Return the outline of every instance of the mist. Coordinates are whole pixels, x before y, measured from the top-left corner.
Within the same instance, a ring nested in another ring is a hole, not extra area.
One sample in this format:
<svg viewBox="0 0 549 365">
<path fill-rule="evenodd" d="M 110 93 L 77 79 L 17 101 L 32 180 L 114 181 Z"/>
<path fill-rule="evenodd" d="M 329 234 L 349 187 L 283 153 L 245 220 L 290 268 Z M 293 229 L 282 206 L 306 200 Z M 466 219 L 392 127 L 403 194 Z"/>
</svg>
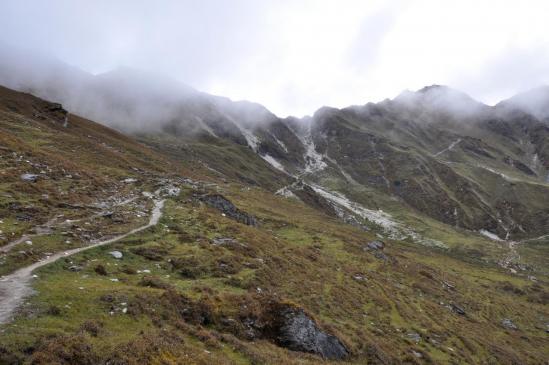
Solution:
<svg viewBox="0 0 549 365">
<path fill-rule="evenodd" d="M 485 1 L 481 5 L 471 0 L 458 2 L 426 0 L 348 1 L 267 1 L 165 1 L 158 5 L 143 1 L 103 1 L 85 2 L 58 0 L 44 2 L 7 0 L 0 3 L 0 41 L 13 47 L 24 48 L 71 65 L 74 72 L 63 81 L 72 87 L 73 78 L 79 79 L 81 73 L 95 75 L 126 67 L 154 74 L 160 74 L 209 94 L 226 96 L 234 100 L 249 100 L 259 103 L 280 116 L 312 115 L 319 107 L 326 105 L 340 108 L 369 101 L 376 102 L 398 94 L 405 89 L 418 90 L 427 85 L 442 84 L 460 90 L 484 104 L 492 105 L 515 94 L 549 83 L 549 52 L 545 46 L 549 27 L 544 16 L 549 12 L 547 1 Z M 60 78 L 44 74 L 44 70 L 35 67 L 32 79 Z M 25 63 L 33 62 L 38 60 L 33 57 Z M 14 83 L 15 73 L 8 81 Z M 10 57 L 3 52 L 1 58 Z"/>
</svg>

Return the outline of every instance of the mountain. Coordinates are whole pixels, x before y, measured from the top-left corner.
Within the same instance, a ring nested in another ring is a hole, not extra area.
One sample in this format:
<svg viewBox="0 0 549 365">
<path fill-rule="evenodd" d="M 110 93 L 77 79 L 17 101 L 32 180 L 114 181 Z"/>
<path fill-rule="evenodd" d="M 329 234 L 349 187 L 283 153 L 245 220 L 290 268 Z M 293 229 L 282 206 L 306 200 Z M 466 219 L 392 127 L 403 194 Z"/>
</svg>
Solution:
<svg viewBox="0 0 549 365">
<path fill-rule="evenodd" d="M 499 103 L 497 107 L 511 109 L 519 109 L 532 115 L 541 120 L 547 120 L 549 117 L 549 86 L 542 86 L 537 88 L 521 93 Z"/>
<path fill-rule="evenodd" d="M 0 363 L 130 364 L 135 363 L 270 364 L 363 363 L 542 363 L 549 355 L 546 349 L 548 283 L 548 214 L 549 130 L 546 121 L 517 104 L 482 105 L 463 93 L 439 84 L 404 93 L 391 100 L 339 109 L 324 106 L 308 118 L 279 118 L 259 104 L 209 95 L 170 79 L 125 68 L 94 76 L 51 60 L 28 64 L 2 60 L 0 82 L 50 100 L 0 87 L 0 276 Z"/>
<path fill-rule="evenodd" d="M 67 77 L 81 85 L 71 88 L 71 82 L 48 83 L 46 88 L 34 78 L 18 81 L 44 97 L 55 88 L 53 95 L 74 112 L 134 135 L 140 140 L 179 161 L 207 166 L 222 176 L 277 191 L 300 181 L 351 196 L 352 200 L 371 209 L 382 207 L 392 214 L 417 215 L 459 228 L 475 231 L 486 231 L 504 239 L 524 239 L 538 237 L 549 231 L 549 211 L 544 202 L 549 174 L 548 125 L 526 106 L 542 109 L 546 89 L 538 89 L 489 107 L 456 90 L 440 85 L 429 86 L 415 92 L 405 91 L 392 100 L 341 109 L 322 107 L 312 117 L 280 119 L 259 104 L 243 101 L 238 102 L 200 92 L 186 85 L 157 75 L 122 68 L 105 74 L 72 77 L 72 68 Z"/>
</svg>

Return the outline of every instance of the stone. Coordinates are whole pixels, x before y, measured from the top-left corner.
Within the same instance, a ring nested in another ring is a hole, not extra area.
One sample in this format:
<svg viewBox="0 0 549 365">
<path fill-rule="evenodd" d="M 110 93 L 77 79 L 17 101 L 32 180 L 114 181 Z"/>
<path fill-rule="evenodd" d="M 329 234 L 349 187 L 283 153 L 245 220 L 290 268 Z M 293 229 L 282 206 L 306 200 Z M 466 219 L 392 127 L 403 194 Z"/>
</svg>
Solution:
<svg viewBox="0 0 549 365">
<path fill-rule="evenodd" d="M 374 254 L 374 255 L 377 259 L 385 261 L 389 261 L 389 257 L 384 253 L 380 251 L 376 251 Z"/>
<path fill-rule="evenodd" d="M 123 258 L 123 254 L 119 251 L 112 251 L 108 253 L 116 259 L 121 259 Z"/>
<path fill-rule="evenodd" d="M 211 243 L 214 245 L 226 245 L 238 243 L 239 242 L 232 238 L 216 238 L 211 241 Z"/>
<path fill-rule="evenodd" d="M 370 242 L 367 244 L 367 248 L 371 250 L 383 250 L 385 245 L 382 241 L 375 240 L 375 241 Z"/>
<path fill-rule="evenodd" d="M 21 180 L 29 182 L 36 182 L 39 176 L 35 174 L 33 174 L 25 173 L 20 176 Z"/>
<path fill-rule="evenodd" d="M 108 218 L 112 218 L 114 213 L 115 212 L 109 211 L 105 211 L 100 214 L 101 217 Z"/>
<path fill-rule="evenodd" d="M 411 332 L 407 334 L 407 336 L 408 338 L 416 343 L 419 343 L 421 340 L 421 335 L 415 332 Z"/>
<path fill-rule="evenodd" d="M 460 315 L 465 315 L 465 313 L 464 309 L 457 305 L 452 303 L 451 305 L 450 303 L 450 307 L 452 311 Z"/>
<path fill-rule="evenodd" d="M 511 319 L 506 318 L 501 321 L 502 326 L 508 329 L 517 330 L 518 328 L 512 321 Z"/>
</svg>

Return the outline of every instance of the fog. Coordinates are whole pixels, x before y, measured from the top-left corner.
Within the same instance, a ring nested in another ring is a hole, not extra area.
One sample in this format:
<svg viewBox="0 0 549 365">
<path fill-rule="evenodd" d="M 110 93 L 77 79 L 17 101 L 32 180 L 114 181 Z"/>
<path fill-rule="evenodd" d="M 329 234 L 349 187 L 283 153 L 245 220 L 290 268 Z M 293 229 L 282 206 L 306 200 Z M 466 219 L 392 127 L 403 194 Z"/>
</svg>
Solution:
<svg viewBox="0 0 549 365">
<path fill-rule="evenodd" d="M 323 105 L 338 107 L 377 101 L 398 95 L 405 89 L 418 90 L 426 85 L 443 84 L 462 91 L 480 102 L 491 105 L 516 94 L 549 83 L 549 48 L 547 44 L 549 3 L 545 1 L 437 1 L 433 0 L 389 1 L 256 1 L 246 0 L 164 1 L 159 3 L 144 1 L 23 1 L 8 0 L 0 2 L 0 83 L 58 101 L 86 116 L 100 120 L 110 116 L 110 123 L 124 125 L 132 118 L 134 127 L 147 128 L 152 118 L 168 120 L 178 117 L 176 105 L 182 101 L 197 108 L 206 96 L 197 91 L 260 103 L 279 116 L 312 114 Z M 267 120 L 273 116 L 262 108 L 243 103 L 245 120 Z M 470 102 L 459 97 L 449 106 L 460 111 Z M 135 108 L 122 113 L 120 105 L 131 101 Z M 546 110 L 533 105 L 530 109 L 539 116 Z M 224 104 L 224 99 L 207 99 L 211 102 Z M 151 100 L 162 101 L 151 108 Z"/>
</svg>

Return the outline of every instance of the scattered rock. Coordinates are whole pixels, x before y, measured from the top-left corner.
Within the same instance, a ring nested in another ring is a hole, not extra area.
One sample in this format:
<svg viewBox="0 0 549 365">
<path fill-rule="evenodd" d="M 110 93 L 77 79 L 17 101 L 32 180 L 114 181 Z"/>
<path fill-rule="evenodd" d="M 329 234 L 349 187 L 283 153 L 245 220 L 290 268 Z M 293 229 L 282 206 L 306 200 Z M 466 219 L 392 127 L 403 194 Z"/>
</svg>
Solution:
<svg viewBox="0 0 549 365">
<path fill-rule="evenodd" d="M 16 215 L 17 222 L 18 221 L 28 222 L 31 221 L 33 218 L 33 216 L 29 214 L 25 213 L 20 213 Z"/>
<path fill-rule="evenodd" d="M 442 284 L 443 288 L 447 289 L 452 291 L 455 290 L 455 285 L 454 285 L 451 283 L 444 281 L 442 281 Z"/>
<path fill-rule="evenodd" d="M 211 241 L 211 243 L 214 245 L 228 245 L 238 243 L 238 241 L 232 238 L 216 238 Z"/>
<path fill-rule="evenodd" d="M 517 330 L 518 328 L 511 320 L 511 319 L 506 318 L 501 321 L 502 326 L 508 329 Z"/>
<path fill-rule="evenodd" d="M 78 272 L 82 270 L 83 268 L 82 266 L 74 265 L 73 265 L 68 268 L 68 269 L 73 272 Z"/>
<path fill-rule="evenodd" d="M 106 218 L 112 218 L 114 213 L 115 212 L 109 211 L 108 211 L 101 213 L 100 216 Z"/>
<path fill-rule="evenodd" d="M 415 332 L 411 332 L 407 334 L 407 336 L 408 338 L 416 343 L 419 343 L 421 340 L 421 335 Z"/>
<path fill-rule="evenodd" d="M 385 261 L 389 261 L 389 257 L 384 253 L 380 251 L 375 251 L 374 256 L 378 259 Z"/>
<path fill-rule="evenodd" d="M 121 259 L 123 258 L 123 254 L 119 251 L 112 251 L 108 253 L 116 259 Z"/>
</svg>

